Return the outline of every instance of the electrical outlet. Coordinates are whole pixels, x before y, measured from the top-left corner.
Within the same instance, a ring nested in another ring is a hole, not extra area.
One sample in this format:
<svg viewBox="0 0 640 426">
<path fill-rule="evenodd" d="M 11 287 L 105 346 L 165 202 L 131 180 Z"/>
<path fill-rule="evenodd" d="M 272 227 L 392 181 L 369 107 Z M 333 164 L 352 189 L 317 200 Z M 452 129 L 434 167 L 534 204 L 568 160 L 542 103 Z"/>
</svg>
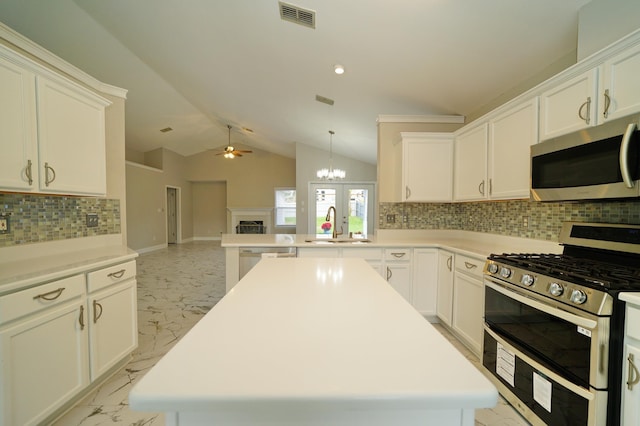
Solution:
<svg viewBox="0 0 640 426">
<path fill-rule="evenodd" d="M 386 222 L 389 223 L 395 223 L 395 214 L 387 214 L 386 217 Z"/>
<path fill-rule="evenodd" d="M 0 216 L 0 234 L 5 234 L 9 232 L 9 217 L 7 216 Z"/>
<path fill-rule="evenodd" d="M 87 213 L 86 216 L 86 225 L 88 228 L 97 227 L 99 222 L 98 219 L 98 214 L 96 213 Z"/>
</svg>

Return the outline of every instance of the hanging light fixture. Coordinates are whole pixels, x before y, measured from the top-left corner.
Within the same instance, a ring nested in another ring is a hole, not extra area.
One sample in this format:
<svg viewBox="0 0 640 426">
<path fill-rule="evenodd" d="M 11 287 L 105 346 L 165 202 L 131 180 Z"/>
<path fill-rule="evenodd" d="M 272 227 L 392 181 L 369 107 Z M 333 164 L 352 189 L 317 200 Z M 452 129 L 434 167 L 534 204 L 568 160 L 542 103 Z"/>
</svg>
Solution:
<svg viewBox="0 0 640 426">
<path fill-rule="evenodd" d="M 330 157 L 329 168 L 322 168 L 317 171 L 317 178 L 325 180 L 344 179 L 346 176 L 346 172 L 340 169 L 334 169 L 332 162 L 332 138 L 335 132 L 329 129 L 330 139 Z"/>
</svg>

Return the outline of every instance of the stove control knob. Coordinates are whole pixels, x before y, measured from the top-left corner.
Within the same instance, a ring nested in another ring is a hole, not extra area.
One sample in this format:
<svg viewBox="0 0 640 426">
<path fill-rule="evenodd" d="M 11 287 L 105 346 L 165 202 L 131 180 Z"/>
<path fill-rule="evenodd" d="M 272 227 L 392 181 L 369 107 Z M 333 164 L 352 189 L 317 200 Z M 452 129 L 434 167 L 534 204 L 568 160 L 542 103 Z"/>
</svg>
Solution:
<svg viewBox="0 0 640 426">
<path fill-rule="evenodd" d="M 500 276 L 505 279 L 510 277 L 512 273 L 511 269 L 510 269 L 506 267 L 501 267 L 500 270 Z"/>
<path fill-rule="evenodd" d="M 530 274 L 523 274 L 521 280 L 521 284 L 526 285 L 524 286 L 529 286 L 533 285 L 534 281 L 534 277 Z"/>
<path fill-rule="evenodd" d="M 556 282 L 552 282 L 549 287 L 549 293 L 552 295 L 557 297 L 562 295 L 564 290 L 563 286 L 560 284 Z"/>
<path fill-rule="evenodd" d="M 576 304 L 581 304 L 585 303 L 587 299 L 587 295 L 581 290 L 576 289 L 572 291 L 570 298 L 571 302 L 575 303 Z"/>
<path fill-rule="evenodd" d="M 498 265 L 494 263 L 490 263 L 487 268 L 489 273 L 493 274 L 497 273 L 499 269 Z"/>
</svg>

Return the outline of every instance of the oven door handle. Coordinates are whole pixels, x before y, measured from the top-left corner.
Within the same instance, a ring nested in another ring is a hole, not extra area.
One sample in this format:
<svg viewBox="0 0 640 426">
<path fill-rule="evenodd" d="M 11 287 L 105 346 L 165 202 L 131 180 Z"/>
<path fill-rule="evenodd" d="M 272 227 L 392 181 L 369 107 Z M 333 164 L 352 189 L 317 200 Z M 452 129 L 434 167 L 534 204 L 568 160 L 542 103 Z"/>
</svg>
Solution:
<svg viewBox="0 0 640 426">
<path fill-rule="evenodd" d="M 522 303 L 538 310 L 560 318 L 577 325 L 591 330 L 595 329 L 597 325 L 597 321 L 575 315 L 571 313 L 540 302 L 497 284 L 495 282 L 485 279 L 485 285 L 490 288 L 502 294 L 507 297 L 514 299 Z"/>
<path fill-rule="evenodd" d="M 620 149 L 619 154 L 619 162 L 620 170 L 624 183 L 627 188 L 634 188 L 634 183 L 633 179 L 629 170 L 628 158 L 629 154 L 628 154 L 631 137 L 636 128 L 636 123 L 630 123 L 627 127 L 622 140 Z"/>
</svg>

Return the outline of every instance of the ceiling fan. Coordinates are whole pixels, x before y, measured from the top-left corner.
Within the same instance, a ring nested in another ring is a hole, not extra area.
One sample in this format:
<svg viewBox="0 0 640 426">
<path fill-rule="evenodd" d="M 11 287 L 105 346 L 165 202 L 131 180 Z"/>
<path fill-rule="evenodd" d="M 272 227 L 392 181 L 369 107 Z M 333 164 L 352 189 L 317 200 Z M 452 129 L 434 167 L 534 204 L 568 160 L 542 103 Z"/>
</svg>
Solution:
<svg viewBox="0 0 640 426">
<path fill-rule="evenodd" d="M 253 152 L 250 150 L 238 150 L 234 148 L 231 144 L 231 132 L 232 126 L 227 124 L 229 135 L 229 140 L 228 144 L 223 151 L 216 154 L 217 155 L 224 155 L 225 158 L 229 158 L 231 159 L 236 157 L 240 157 L 244 154 L 251 153 Z"/>
</svg>

